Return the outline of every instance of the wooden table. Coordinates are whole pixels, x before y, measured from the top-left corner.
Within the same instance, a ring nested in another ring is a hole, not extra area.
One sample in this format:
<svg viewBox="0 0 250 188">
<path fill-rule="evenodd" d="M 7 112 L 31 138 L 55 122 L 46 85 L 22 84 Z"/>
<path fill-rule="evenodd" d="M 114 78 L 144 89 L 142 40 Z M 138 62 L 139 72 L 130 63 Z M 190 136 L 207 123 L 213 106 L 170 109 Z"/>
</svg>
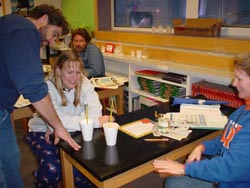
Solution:
<svg viewBox="0 0 250 188">
<path fill-rule="evenodd" d="M 152 160 L 151 160 L 140 165 L 108 179 L 103 181 L 98 180 L 89 170 L 85 168 L 73 158 L 70 154 L 66 152 L 62 149 L 60 149 L 60 153 L 62 166 L 63 178 L 63 187 L 66 188 L 74 188 L 73 173 L 72 169 L 73 165 L 76 168 L 83 174 L 93 183 L 99 188 L 116 188 L 122 186 L 139 178 L 153 171 Z M 168 158 L 174 160 L 184 157 L 191 152 L 194 147 L 199 143 L 205 140 L 211 139 L 219 135 L 219 131 L 210 134 L 199 139 L 184 146 L 174 150 L 159 157 L 155 158 L 156 159 L 163 159 Z M 147 152 L 151 152 L 149 151 L 144 151 Z"/>
<path fill-rule="evenodd" d="M 122 186 L 153 171 L 152 160 L 157 159 L 162 159 L 167 157 L 174 160 L 184 157 L 191 152 L 192 149 L 201 141 L 213 138 L 221 133 L 219 131 L 203 130 L 195 130 L 185 139 L 181 141 L 170 139 L 170 142 L 157 142 L 151 143 L 143 141 L 143 138 L 153 138 L 152 134 L 146 136 L 142 138 L 136 139 L 120 131 L 118 132 L 117 145 L 112 147 L 106 146 L 104 134 L 102 129 L 96 129 L 94 132 L 94 137 L 92 142 L 83 142 L 80 132 L 73 133 L 72 137 L 83 147 L 79 151 L 75 152 L 73 150 L 66 142 L 60 142 L 60 151 L 63 179 L 63 188 L 74 188 L 73 173 L 72 166 L 76 168 L 82 173 L 93 183 L 98 187 L 102 187 L 113 188 Z M 168 107 L 165 105 L 163 110 L 158 106 L 125 114 L 116 118 L 116 121 L 121 125 L 147 117 L 153 120 L 154 112 L 156 110 L 160 113 L 168 112 Z"/>
</svg>

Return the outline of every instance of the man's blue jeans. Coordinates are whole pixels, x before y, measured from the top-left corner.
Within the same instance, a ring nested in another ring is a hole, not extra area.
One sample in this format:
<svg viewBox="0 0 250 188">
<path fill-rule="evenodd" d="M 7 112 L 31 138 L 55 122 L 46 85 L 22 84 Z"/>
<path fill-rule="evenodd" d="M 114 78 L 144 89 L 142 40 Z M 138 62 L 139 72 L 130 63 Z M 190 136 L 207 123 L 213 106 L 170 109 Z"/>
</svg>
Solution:
<svg viewBox="0 0 250 188">
<path fill-rule="evenodd" d="M 14 131 L 11 124 L 10 115 L 6 110 L 0 109 L 0 188 L 22 188 L 23 184 L 20 171 L 20 151 L 18 147 Z"/>
<path fill-rule="evenodd" d="M 214 188 L 214 184 L 210 182 L 204 181 L 198 179 L 192 178 L 188 176 L 171 176 L 167 178 L 165 184 L 165 188 Z"/>
</svg>

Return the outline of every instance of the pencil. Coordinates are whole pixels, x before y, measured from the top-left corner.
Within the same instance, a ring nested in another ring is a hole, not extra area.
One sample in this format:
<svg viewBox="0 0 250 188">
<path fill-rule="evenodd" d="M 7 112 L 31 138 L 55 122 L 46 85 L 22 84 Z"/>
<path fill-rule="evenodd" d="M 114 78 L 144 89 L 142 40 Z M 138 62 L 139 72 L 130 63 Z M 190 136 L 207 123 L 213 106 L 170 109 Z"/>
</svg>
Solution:
<svg viewBox="0 0 250 188">
<path fill-rule="evenodd" d="M 165 141 L 169 141 L 169 139 L 167 138 L 160 138 L 158 139 L 144 139 L 144 141 L 151 142 L 156 142 Z"/>
</svg>

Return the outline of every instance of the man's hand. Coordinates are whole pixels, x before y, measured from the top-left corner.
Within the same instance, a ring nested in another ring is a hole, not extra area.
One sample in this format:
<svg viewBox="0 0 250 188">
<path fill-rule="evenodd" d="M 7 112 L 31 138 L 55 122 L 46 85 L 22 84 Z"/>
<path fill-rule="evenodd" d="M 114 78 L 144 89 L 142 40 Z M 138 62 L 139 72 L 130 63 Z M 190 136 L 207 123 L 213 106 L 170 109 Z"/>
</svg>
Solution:
<svg viewBox="0 0 250 188">
<path fill-rule="evenodd" d="M 74 141 L 68 132 L 63 126 L 63 125 L 58 116 L 53 106 L 49 95 L 48 95 L 42 99 L 41 100 L 31 104 L 33 104 L 33 105 L 41 116 L 46 120 L 51 127 L 53 127 L 54 131 L 55 139 L 54 144 L 57 144 L 59 141 L 61 139 L 69 143 L 70 146 L 73 147 L 74 150 L 79 150 L 80 146 Z"/>
<path fill-rule="evenodd" d="M 68 144 L 72 147 L 73 147 L 74 150 L 78 150 L 82 147 L 76 143 L 72 138 L 68 132 L 64 127 L 59 127 L 55 129 L 54 128 L 54 133 L 55 137 L 54 144 L 57 144 L 59 141 L 61 139 L 67 142 L 68 142 Z"/>
</svg>

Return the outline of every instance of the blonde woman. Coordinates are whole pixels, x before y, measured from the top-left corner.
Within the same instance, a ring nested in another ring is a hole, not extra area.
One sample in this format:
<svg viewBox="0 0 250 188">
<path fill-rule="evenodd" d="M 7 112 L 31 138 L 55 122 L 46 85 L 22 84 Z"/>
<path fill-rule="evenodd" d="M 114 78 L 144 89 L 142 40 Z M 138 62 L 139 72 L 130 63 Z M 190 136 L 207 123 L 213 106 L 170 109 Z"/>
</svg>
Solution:
<svg viewBox="0 0 250 188">
<path fill-rule="evenodd" d="M 64 126 L 69 132 L 76 131 L 80 131 L 79 123 L 81 119 L 85 118 L 85 105 L 88 105 L 88 117 L 94 120 L 94 127 L 98 128 L 102 127 L 102 124 L 109 121 L 109 116 L 102 116 L 102 107 L 99 101 L 98 95 L 95 91 L 94 88 L 90 82 L 82 73 L 84 70 L 82 60 L 76 51 L 63 51 L 55 63 L 55 67 L 53 71 L 49 76 L 47 82 L 51 99 L 56 111 Z M 57 146 L 50 143 L 48 134 L 51 134 L 50 127 L 38 114 L 34 114 L 34 117 L 29 122 L 29 132 L 26 139 L 32 150 L 35 154 L 37 158 L 39 166 L 35 174 L 36 182 L 37 186 L 42 188 L 57 187 L 57 185 L 61 179 L 61 165 Z M 90 182 L 74 169 L 75 183 L 77 187 L 88 187 L 92 186 Z"/>
</svg>

